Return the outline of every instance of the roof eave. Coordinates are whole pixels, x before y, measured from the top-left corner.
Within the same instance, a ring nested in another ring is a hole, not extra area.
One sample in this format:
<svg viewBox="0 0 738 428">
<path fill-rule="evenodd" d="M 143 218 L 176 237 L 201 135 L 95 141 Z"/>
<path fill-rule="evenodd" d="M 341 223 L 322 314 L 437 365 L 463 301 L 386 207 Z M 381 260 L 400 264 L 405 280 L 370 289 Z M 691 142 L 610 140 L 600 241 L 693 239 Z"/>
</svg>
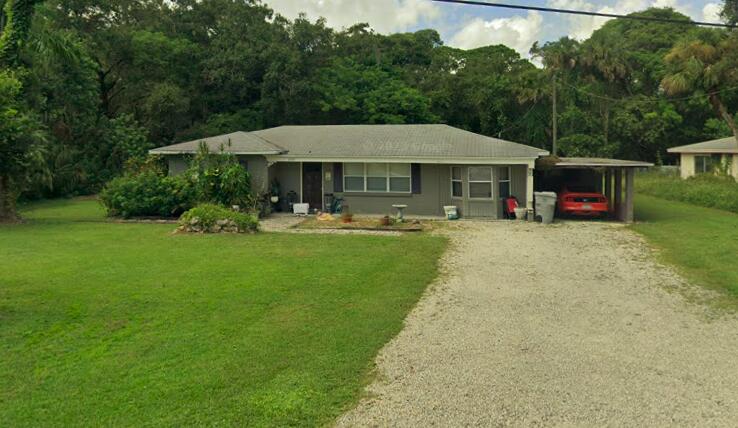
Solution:
<svg viewBox="0 0 738 428">
<path fill-rule="evenodd" d="M 258 151 L 260 152 L 252 151 L 224 151 L 224 153 L 236 155 L 279 155 L 286 154 L 288 151 Z M 170 150 L 152 149 L 147 153 L 157 155 L 176 155 L 191 154 L 195 154 L 198 152 L 195 150 Z"/>
<path fill-rule="evenodd" d="M 671 148 L 666 150 L 668 153 L 685 154 L 738 154 L 738 149 L 689 149 Z"/>
</svg>

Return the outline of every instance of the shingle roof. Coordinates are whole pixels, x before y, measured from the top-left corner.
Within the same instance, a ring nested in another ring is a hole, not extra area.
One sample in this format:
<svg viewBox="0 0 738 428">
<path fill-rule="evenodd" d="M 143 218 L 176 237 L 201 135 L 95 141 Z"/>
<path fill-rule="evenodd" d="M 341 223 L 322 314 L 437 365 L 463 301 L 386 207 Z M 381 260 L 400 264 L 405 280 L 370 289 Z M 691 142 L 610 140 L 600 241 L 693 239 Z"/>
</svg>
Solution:
<svg viewBox="0 0 738 428">
<path fill-rule="evenodd" d="M 541 149 L 481 135 L 449 126 L 433 124 L 435 125 L 345 125 L 323 126 L 285 126 L 253 132 L 257 135 L 288 150 L 290 156 L 319 157 L 408 157 L 431 158 L 456 158 L 537 157 L 546 151 Z"/>
<path fill-rule="evenodd" d="M 224 152 L 236 154 L 260 154 L 264 155 L 285 153 L 284 149 L 264 140 L 253 133 L 239 131 L 233 133 L 212 137 L 189 141 L 150 150 L 150 154 L 171 154 L 194 153 L 198 151 L 200 144 L 204 142 L 208 147 L 211 152 L 219 152 L 222 145 Z"/>
<path fill-rule="evenodd" d="M 738 142 L 735 137 L 726 137 L 728 138 L 717 139 L 699 143 L 693 144 L 670 148 L 668 150 L 669 153 L 738 153 Z"/>
<path fill-rule="evenodd" d="M 252 135 L 247 144 L 254 144 L 262 155 L 268 148 L 274 151 L 282 149 L 282 153 L 293 157 L 310 158 L 391 158 L 395 157 L 425 159 L 502 158 L 535 158 L 549 153 L 544 150 L 537 148 L 477 134 L 445 125 L 327 125 L 323 126 L 284 126 L 247 133 L 237 133 L 204 139 L 210 145 L 209 141 L 223 141 L 225 137 L 236 135 Z M 200 139 L 192 142 L 182 143 L 152 150 L 151 153 L 166 154 L 195 152 Z M 243 146 L 232 144 L 240 151 L 228 150 L 235 153 L 247 154 Z"/>
</svg>

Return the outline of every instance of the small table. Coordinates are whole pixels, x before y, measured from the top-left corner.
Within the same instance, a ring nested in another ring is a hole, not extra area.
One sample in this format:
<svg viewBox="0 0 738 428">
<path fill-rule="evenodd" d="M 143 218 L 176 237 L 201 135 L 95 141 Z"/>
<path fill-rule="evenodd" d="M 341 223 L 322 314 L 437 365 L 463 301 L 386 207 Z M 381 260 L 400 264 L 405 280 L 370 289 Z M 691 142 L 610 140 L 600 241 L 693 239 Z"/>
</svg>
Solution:
<svg viewBox="0 0 738 428">
<path fill-rule="evenodd" d="M 396 209 L 397 209 L 397 212 L 396 219 L 399 223 L 404 221 L 404 217 L 403 210 L 408 206 L 404 204 L 393 204 L 392 207 Z"/>
</svg>

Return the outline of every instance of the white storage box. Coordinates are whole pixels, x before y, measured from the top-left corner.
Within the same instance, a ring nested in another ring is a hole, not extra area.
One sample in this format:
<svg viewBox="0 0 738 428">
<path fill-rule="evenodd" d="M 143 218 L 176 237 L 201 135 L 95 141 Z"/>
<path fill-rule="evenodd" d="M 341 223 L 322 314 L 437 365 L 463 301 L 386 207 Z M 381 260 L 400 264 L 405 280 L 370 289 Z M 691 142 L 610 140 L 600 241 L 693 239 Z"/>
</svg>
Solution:
<svg viewBox="0 0 738 428">
<path fill-rule="evenodd" d="M 454 220 L 459 218 L 457 206 L 443 206 L 444 211 L 446 216 L 448 220 Z"/>
<path fill-rule="evenodd" d="M 307 215 L 309 212 L 309 204 L 307 203 L 297 203 L 293 204 L 293 213 L 297 215 Z"/>
</svg>

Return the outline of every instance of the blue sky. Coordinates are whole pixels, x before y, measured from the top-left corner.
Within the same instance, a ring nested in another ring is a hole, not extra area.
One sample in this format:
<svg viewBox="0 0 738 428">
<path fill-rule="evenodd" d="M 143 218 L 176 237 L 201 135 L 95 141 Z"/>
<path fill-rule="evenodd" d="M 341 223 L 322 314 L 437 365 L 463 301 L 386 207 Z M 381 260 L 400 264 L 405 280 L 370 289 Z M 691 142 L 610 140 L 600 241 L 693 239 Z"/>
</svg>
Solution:
<svg viewBox="0 0 738 428">
<path fill-rule="evenodd" d="M 326 18 L 329 25 L 335 28 L 347 27 L 358 22 L 368 22 L 377 32 L 384 33 L 411 31 L 423 28 L 435 28 L 440 32 L 445 44 L 463 48 L 470 48 L 499 43 L 505 44 L 526 55 L 533 42 L 553 40 L 566 35 L 580 39 L 585 38 L 607 21 L 601 18 L 521 11 L 495 8 L 447 4 L 423 0 L 262 0 L 280 14 L 290 18 L 296 17 L 300 12 L 305 12 L 312 20 L 322 16 Z M 651 7 L 671 7 L 697 20 L 716 21 L 722 0 L 495 0 L 502 3 L 543 6 L 614 13 L 627 13 Z"/>
</svg>

